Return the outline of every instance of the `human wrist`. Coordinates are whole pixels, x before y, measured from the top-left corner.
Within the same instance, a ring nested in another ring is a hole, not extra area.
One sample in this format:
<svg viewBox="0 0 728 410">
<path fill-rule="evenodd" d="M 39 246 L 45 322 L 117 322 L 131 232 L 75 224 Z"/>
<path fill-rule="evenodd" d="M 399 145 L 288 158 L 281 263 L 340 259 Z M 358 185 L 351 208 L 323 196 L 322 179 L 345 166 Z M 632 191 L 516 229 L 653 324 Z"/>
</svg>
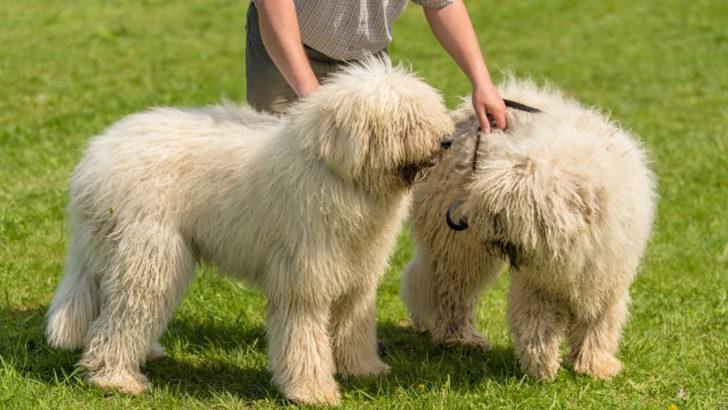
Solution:
<svg viewBox="0 0 728 410">
<path fill-rule="evenodd" d="M 318 88 L 319 84 L 318 80 L 311 71 L 310 75 L 305 75 L 302 77 L 293 81 L 292 87 L 297 96 L 300 98 L 304 97 L 316 90 Z"/>
<path fill-rule="evenodd" d="M 495 87 L 489 75 L 485 74 L 485 75 L 474 76 L 471 81 L 472 88 L 474 92 L 482 92 L 489 93 L 493 91 Z"/>
<path fill-rule="evenodd" d="M 467 68 L 466 72 L 474 90 L 479 89 L 486 90 L 494 88 L 494 86 L 488 69 L 482 56 L 478 54 L 477 58 L 472 58 L 471 63 Z"/>
<path fill-rule="evenodd" d="M 299 89 L 296 93 L 299 98 L 303 98 L 312 93 L 318 88 L 318 84 L 314 84 L 316 85 L 308 85 Z"/>
</svg>

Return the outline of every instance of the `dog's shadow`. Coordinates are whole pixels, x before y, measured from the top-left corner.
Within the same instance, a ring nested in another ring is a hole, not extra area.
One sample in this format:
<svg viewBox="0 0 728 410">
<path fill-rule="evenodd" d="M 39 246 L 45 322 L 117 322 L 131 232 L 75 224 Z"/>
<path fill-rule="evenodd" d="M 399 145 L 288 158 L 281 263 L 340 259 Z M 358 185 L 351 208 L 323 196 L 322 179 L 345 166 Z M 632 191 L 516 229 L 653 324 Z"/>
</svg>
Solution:
<svg viewBox="0 0 728 410">
<path fill-rule="evenodd" d="M 262 325 L 226 324 L 215 322 L 200 323 L 197 319 L 175 317 L 161 342 L 174 352 L 171 356 L 149 362 L 144 370 L 155 387 L 188 395 L 202 400 L 228 393 L 246 402 L 267 399 L 279 404 L 287 403 L 272 384 L 267 370 L 265 331 Z M 521 377 L 512 348 L 495 347 L 489 352 L 459 348 L 450 348 L 434 344 L 428 336 L 390 322 L 380 322 L 378 328 L 383 358 L 391 367 L 391 373 L 383 377 L 340 379 L 343 393 L 352 392 L 363 397 L 384 394 L 400 394 L 402 389 L 441 388 L 445 383 L 453 391 L 474 391 L 485 378 L 501 383 Z M 45 307 L 0 311 L 0 328 L 7 330 L 0 338 L 0 357 L 23 376 L 48 385 L 77 385 L 83 380 L 76 366 L 80 353 L 60 351 L 47 345 L 44 335 L 44 323 Z"/>
<path fill-rule="evenodd" d="M 488 379 L 502 384 L 509 380 L 519 380 L 522 376 L 513 348 L 496 345 L 487 352 L 476 348 L 450 347 L 433 342 L 429 335 L 418 332 L 412 328 L 389 322 L 379 322 L 378 327 L 378 334 L 383 344 L 382 354 L 384 361 L 391 365 L 392 371 L 387 377 L 397 381 L 394 383 L 381 383 L 376 387 L 384 390 L 415 387 L 419 389 L 448 388 L 455 391 L 477 391 L 482 381 Z"/>
<path fill-rule="evenodd" d="M 227 394 L 249 401 L 267 398 L 283 404 L 284 400 L 270 382 L 270 375 L 266 369 L 266 357 L 265 330 L 261 325 L 247 327 L 242 323 L 223 327 L 215 322 L 202 322 L 176 317 L 169 326 L 161 342 L 167 347 L 174 346 L 175 355 L 147 362 L 143 370 L 155 387 L 201 399 Z M 75 366 L 80 357 L 80 351 L 70 352 L 52 348 L 46 343 L 44 333 L 46 306 L 29 309 L 0 310 L 0 358 L 24 377 L 49 385 L 78 385 L 83 383 L 82 372 Z M 239 359 L 242 355 L 247 365 L 241 365 Z"/>
</svg>

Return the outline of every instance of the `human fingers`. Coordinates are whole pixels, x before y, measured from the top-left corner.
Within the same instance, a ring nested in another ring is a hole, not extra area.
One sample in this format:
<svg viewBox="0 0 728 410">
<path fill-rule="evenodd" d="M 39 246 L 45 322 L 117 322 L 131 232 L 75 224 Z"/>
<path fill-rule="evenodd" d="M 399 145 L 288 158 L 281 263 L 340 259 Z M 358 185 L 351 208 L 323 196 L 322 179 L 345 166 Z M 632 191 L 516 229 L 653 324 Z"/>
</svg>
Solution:
<svg viewBox="0 0 728 410">
<path fill-rule="evenodd" d="M 491 128 L 489 119 L 487 115 L 486 109 L 484 104 L 480 103 L 474 99 L 473 103 L 473 107 L 477 118 L 480 124 L 482 132 L 491 133 Z"/>
</svg>

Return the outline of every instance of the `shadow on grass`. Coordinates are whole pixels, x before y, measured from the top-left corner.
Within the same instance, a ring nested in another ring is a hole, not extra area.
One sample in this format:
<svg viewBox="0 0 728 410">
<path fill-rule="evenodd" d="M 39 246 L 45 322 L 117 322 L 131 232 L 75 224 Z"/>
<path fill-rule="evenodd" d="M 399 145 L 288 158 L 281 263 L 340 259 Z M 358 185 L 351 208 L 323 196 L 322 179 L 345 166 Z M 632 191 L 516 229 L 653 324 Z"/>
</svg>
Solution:
<svg viewBox="0 0 728 410">
<path fill-rule="evenodd" d="M 286 403 L 271 383 L 269 374 L 265 368 L 265 332 L 262 326 L 247 327 L 243 324 L 225 324 L 221 322 L 201 322 L 195 319 L 175 318 L 162 340 L 164 345 L 173 346 L 181 358 L 168 357 L 148 363 L 143 370 L 155 386 L 204 400 L 220 394 L 229 394 L 246 401 L 270 398 L 280 405 Z M 425 386 L 439 388 L 445 384 L 453 391 L 475 391 L 479 383 L 487 378 L 501 383 L 521 376 L 512 350 L 496 347 L 489 352 L 458 348 L 447 348 L 433 343 L 428 336 L 392 323 L 379 323 L 379 336 L 383 344 L 382 358 L 392 367 L 392 373 L 382 378 L 367 377 L 341 380 L 343 392 L 363 392 L 370 396 L 397 393 L 402 389 L 416 389 Z M 45 306 L 22 310 L 0 310 L 0 358 L 23 376 L 50 385 L 78 385 L 81 379 L 80 373 L 75 366 L 81 353 L 56 350 L 47 345 L 44 336 L 44 324 Z M 241 367 L 239 357 L 254 364 Z"/>
<path fill-rule="evenodd" d="M 461 347 L 447 347 L 433 342 L 429 335 L 417 332 L 412 327 L 405 327 L 389 322 L 380 322 L 378 326 L 378 334 L 384 345 L 382 357 L 392 368 L 392 374 L 387 377 L 397 381 L 390 384 L 404 388 L 449 384 L 449 388 L 458 391 L 476 391 L 481 382 L 487 378 L 501 384 L 511 379 L 518 379 L 522 376 L 513 349 L 509 347 L 494 346 L 487 352 L 481 350 Z"/>
<path fill-rule="evenodd" d="M 265 359 L 257 360 L 255 364 L 241 366 L 235 359 L 241 355 L 266 358 L 265 329 L 261 326 L 246 327 L 244 323 L 224 324 L 220 322 L 202 322 L 192 319 L 176 318 L 170 325 L 162 341 L 163 345 L 178 345 L 182 347 L 185 360 L 178 360 L 173 357 L 168 357 L 148 363 L 143 370 L 155 386 L 166 386 L 172 391 L 178 391 L 200 399 L 205 399 L 223 393 L 232 395 L 246 401 L 267 398 L 275 400 L 279 404 L 285 404 L 284 400 L 271 383 L 269 374 L 265 367 Z"/>
<path fill-rule="evenodd" d="M 264 365 L 244 367 L 225 359 L 234 351 L 265 355 L 265 332 L 262 326 L 247 327 L 243 325 L 225 326 L 212 322 L 203 322 L 188 320 L 184 318 L 174 318 L 162 340 L 163 345 L 178 345 L 184 347 L 184 358 L 167 357 L 149 362 L 142 370 L 155 387 L 165 388 L 172 392 L 178 392 L 200 399 L 206 399 L 222 393 L 231 394 L 245 401 L 269 398 L 283 405 L 284 401 L 270 382 L 270 376 Z M 0 310 L 0 359 L 25 377 L 50 385 L 79 385 L 82 381 L 82 372 L 75 366 L 80 357 L 80 351 L 70 352 L 52 348 L 46 343 L 44 333 L 45 327 L 44 318 L 47 307 L 40 307 L 30 309 Z"/>
</svg>

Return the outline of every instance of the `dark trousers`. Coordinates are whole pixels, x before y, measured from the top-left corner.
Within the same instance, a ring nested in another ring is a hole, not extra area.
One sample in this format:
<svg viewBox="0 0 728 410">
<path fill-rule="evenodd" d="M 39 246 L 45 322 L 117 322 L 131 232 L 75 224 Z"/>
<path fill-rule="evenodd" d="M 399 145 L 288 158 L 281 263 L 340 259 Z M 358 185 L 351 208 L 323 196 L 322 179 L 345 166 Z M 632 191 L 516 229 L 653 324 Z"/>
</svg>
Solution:
<svg viewBox="0 0 728 410">
<path fill-rule="evenodd" d="M 250 105 L 259 110 L 277 113 L 285 112 L 289 104 L 297 99 L 297 96 L 273 62 L 265 48 L 261 37 L 257 10 L 252 0 L 247 13 L 246 36 L 246 66 L 247 100 Z M 303 46 L 314 73 L 320 82 L 329 74 L 337 70 L 345 62 L 333 59 L 307 46 Z"/>
</svg>

